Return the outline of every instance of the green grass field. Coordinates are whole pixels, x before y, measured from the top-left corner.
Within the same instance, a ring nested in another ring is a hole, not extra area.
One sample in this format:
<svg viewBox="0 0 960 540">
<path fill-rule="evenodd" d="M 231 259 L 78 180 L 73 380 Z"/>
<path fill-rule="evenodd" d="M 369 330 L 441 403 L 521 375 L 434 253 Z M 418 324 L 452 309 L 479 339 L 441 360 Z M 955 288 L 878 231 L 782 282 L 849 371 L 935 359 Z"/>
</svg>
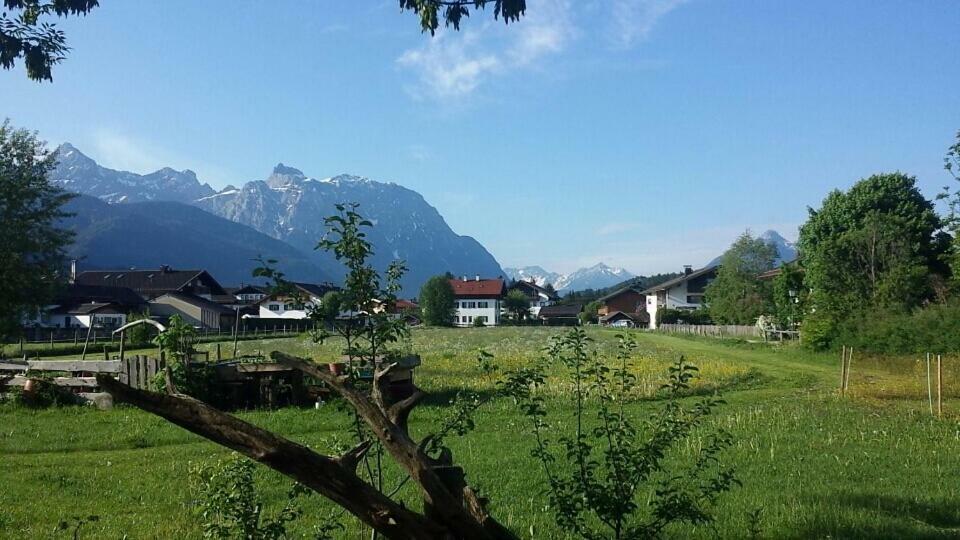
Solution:
<svg viewBox="0 0 960 540">
<path fill-rule="evenodd" d="M 711 420 L 733 433 L 736 443 L 724 455 L 744 485 L 721 499 L 711 528 L 673 528 L 670 536 L 739 538 L 747 534 L 749 512 L 759 509 L 764 538 L 960 538 L 960 425 L 957 421 L 958 393 L 948 385 L 945 419 L 932 419 L 927 410 L 925 368 L 914 359 L 855 358 L 849 397 L 838 398 L 839 357 L 793 348 L 686 338 L 638 332 L 636 400 L 629 405 L 639 416 L 659 405 L 651 396 L 664 379 L 666 367 L 682 353 L 702 369 L 696 392 L 720 391 L 727 402 Z M 100 520 L 81 529 L 82 538 L 196 538 L 202 534 L 188 487 L 187 472 L 191 463 L 210 462 L 228 452 L 145 412 L 122 406 L 106 412 L 77 407 L 34 411 L 2 404 L 0 414 L 0 538 L 57 538 L 56 524 L 71 516 L 98 515 Z M 501 398 L 478 410 L 476 431 L 450 442 L 457 461 L 465 467 L 469 480 L 491 498 L 493 514 L 524 538 L 562 538 L 546 507 L 540 470 L 529 454 L 532 443 L 512 402 Z M 415 411 L 410 428 L 421 436 L 449 412 L 447 402 L 459 390 L 490 391 L 495 381 L 477 368 L 474 358 L 480 346 L 494 353 L 503 370 L 535 360 L 547 338 L 562 330 L 542 328 L 499 328 L 495 329 L 415 330 L 409 347 L 423 357 L 416 381 L 432 398 Z M 241 412 L 243 418 L 322 451 L 332 451 L 348 441 L 345 414 L 332 405 L 316 409 Z M 324 360 L 336 355 L 337 344 L 316 345 L 303 338 L 241 342 L 241 353 L 280 350 Z M 272 510 L 282 505 L 289 480 L 260 466 L 257 480 Z M 317 496 L 305 501 L 306 515 L 292 530 L 301 536 L 336 509 Z M 570 413 L 569 390 L 554 377 L 547 384 L 548 407 L 561 418 Z M 616 340 L 614 331 L 591 329 L 599 349 L 612 352 Z M 355 520 L 345 516 L 343 538 L 366 538 Z M 400 492 L 409 505 L 417 506 L 416 495 L 408 486 Z M 697 452 L 697 437 L 680 450 L 681 457 Z M 958 380 L 952 362 L 947 362 L 945 381 Z M 397 481 L 397 471 L 387 470 L 387 484 Z"/>
</svg>

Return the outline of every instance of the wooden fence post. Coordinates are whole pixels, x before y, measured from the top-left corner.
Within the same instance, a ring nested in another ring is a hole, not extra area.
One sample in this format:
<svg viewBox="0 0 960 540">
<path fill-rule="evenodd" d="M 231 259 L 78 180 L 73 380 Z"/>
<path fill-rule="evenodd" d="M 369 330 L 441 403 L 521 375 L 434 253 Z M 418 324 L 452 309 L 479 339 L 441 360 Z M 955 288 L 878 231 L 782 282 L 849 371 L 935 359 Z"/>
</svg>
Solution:
<svg viewBox="0 0 960 540">
<path fill-rule="evenodd" d="M 53 350 L 54 348 L 54 330 L 51 329 L 50 336 L 50 349 Z"/>
<path fill-rule="evenodd" d="M 934 414 L 933 405 L 932 388 L 931 373 L 930 354 L 928 351 L 926 354 L 926 364 L 927 380 L 928 398 L 930 414 L 932 415 Z"/>
<path fill-rule="evenodd" d="M 844 393 L 848 389 L 850 373 L 853 355 L 854 350 L 852 347 L 849 349 L 846 370 L 846 375 L 844 383 Z"/>
<path fill-rule="evenodd" d="M 75 329 L 74 336 L 74 345 L 75 347 L 78 343 L 78 339 L 79 331 L 78 329 Z"/>
<path fill-rule="evenodd" d="M 844 384 L 846 376 L 846 346 L 843 344 L 841 352 L 841 365 L 840 384 L 841 396 L 845 396 L 845 384 Z"/>
<path fill-rule="evenodd" d="M 217 342 L 216 345 L 216 361 L 219 362 L 221 361 L 221 346 L 219 342 Z"/>
<path fill-rule="evenodd" d="M 941 356 L 939 353 L 937 356 L 937 412 L 938 418 L 942 416 L 942 365 Z"/>
</svg>

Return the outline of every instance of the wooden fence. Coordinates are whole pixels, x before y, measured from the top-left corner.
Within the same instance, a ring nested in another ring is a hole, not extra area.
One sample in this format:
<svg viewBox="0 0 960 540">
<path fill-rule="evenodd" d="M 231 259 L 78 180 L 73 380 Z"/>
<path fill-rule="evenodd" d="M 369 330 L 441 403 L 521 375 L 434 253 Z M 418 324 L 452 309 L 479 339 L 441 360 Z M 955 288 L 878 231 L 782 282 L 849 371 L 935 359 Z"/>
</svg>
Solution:
<svg viewBox="0 0 960 540">
<path fill-rule="evenodd" d="M 43 373 L 63 373 L 64 375 L 49 379 L 54 385 L 68 388 L 83 398 L 88 398 L 98 390 L 96 374 L 108 374 L 135 388 L 144 389 L 152 389 L 154 376 L 165 368 L 165 361 L 162 355 L 158 358 L 141 355 L 133 355 L 123 359 L 105 360 L 31 360 L 24 362 L 0 361 L 0 392 L 9 387 L 21 387 L 26 384 L 30 374 L 38 372 Z"/>
<path fill-rule="evenodd" d="M 657 330 L 662 332 L 671 333 L 676 333 L 720 338 L 727 337 L 760 338 L 764 337 L 759 328 L 755 326 L 737 325 L 701 325 L 679 324 L 660 324 Z"/>
</svg>

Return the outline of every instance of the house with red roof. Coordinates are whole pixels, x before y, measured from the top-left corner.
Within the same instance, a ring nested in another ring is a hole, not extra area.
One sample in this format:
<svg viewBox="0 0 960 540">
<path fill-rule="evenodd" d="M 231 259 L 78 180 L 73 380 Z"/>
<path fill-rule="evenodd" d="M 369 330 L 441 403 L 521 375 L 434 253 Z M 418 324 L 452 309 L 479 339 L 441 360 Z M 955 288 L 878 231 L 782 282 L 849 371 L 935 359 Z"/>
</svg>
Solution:
<svg viewBox="0 0 960 540">
<path fill-rule="evenodd" d="M 481 279 L 479 274 L 472 279 L 466 277 L 450 279 L 450 283 L 453 289 L 455 298 L 455 305 L 454 326 L 474 326 L 478 318 L 483 317 L 485 326 L 494 326 L 499 324 L 503 298 L 506 294 L 506 283 L 502 278 L 488 279 Z"/>
</svg>

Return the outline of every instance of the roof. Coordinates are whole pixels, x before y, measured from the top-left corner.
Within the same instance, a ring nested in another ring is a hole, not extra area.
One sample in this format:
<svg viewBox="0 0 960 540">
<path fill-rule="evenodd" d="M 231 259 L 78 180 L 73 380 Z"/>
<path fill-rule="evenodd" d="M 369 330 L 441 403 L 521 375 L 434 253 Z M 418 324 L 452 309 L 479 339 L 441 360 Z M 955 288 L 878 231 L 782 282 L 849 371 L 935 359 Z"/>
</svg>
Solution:
<svg viewBox="0 0 960 540">
<path fill-rule="evenodd" d="M 620 295 L 629 292 L 633 292 L 643 296 L 643 292 L 639 291 L 632 287 L 626 287 L 621 289 L 620 289 L 598 299 L 598 301 L 603 302 Z"/>
<path fill-rule="evenodd" d="M 504 280 L 500 278 L 475 280 L 450 279 L 449 281 L 454 291 L 455 297 L 467 297 L 471 298 L 482 297 L 489 297 L 493 298 L 502 296 L 504 292 L 505 288 Z"/>
<path fill-rule="evenodd" d="M 334 285 L 327 283 L 319 284 L 296 282 L 291 282 L 295 287 L 306 293 L 318 298 L 323 297 L 326 293 L 337 289 Z"/>
<path fill-rule="evenodd" d="M 667 281 L 642 291 L 643 294 L 651 294 L 657 291 L 667 289 L 694 278 L 716 271 L 719 265 L 712 265 L 693 271 L 692 272 Z"/>
<path fill-rule="evenodd" d="M 542 294 L 551 300 L 558 300 L 560 297 L 555 291 L 551 291 L 535 283 L 535 282 L 520 280 L 511 284 L 509 288 L 514 289 L 526 288 L 532 291 L 536 294 Z"/>
<path fill-rule="evenodd" d="M 153 270 L 111 270 L 83 271 L 76 276 L 76 283 L 83 285 L 94 285 L 118 287 L 126 287 L 135 291 L 156 292 L 176 291 L 186 288 L 195 279 L 203 277 L 207 278 L 216 287 L 211 287 L 214 293 L 221 294 L 225 292 L 216 280 L 204 270 L 174 270 L 167 267 Z"/>
<path fill-rule="evenodd" d="M 418 304 L 412 301 L 404 299 L 397 299 L 395 303 L 395 307 L 400 310 L 407 309 L 415 309 L 419 307 Z"/>
<path fill-rule="evenodd" d="M 235 295 L 240 294 L 267 294 L 269 291 L 269 287 L 249 284 L 238 287 L 223 287 L 227 294 Z"/>
<path fill-rule="evenodd" d="M 119 312 L 118 306 L 113 303 L 92 302 L 90 303 L 75 304 L 70 306 L 64 306 L 65 309 L 57 310 L 72 315 L 85 315 L 99 311 L 102 309 L 110 307 Z"/>
<path fill-rule="evenodd" d="M 538 313 L 538 317 L 543 318 L 577 317 L 583 310 L 583 304 L 576 303 L 578 304 L 557 305 L 541 307 Z"/>
<path fill-rule="evenodd" d="M 632 313 L 627 313 L 620 311 L 615 311 L 600 318 L 599 322 L 603 323 L 618 319 L 627 318 L 637 323 L 645 323 L 649 322 L 649 316 L 646 312 Z"/>
<path fill-rule="evenodd" d="M 88 303 L 113 303 L 125 308 L 136 308 L 146 304 L 143 299 L 131 289 L 124 287 L 116 287 L 74 284 L 69 284 L 57 294 L 54 304 L 64 305 L 74 305 Z"/>
<path fill-rule="evenodd" d="M 190 293 L 172 292 L 168 292 L 151 301 L 156 302 L 165 297 L 173 298 L 192 305 L 223 314 L 235 314 L 234 310 L 225 307 L 214 302 Z"/>
</svg>

